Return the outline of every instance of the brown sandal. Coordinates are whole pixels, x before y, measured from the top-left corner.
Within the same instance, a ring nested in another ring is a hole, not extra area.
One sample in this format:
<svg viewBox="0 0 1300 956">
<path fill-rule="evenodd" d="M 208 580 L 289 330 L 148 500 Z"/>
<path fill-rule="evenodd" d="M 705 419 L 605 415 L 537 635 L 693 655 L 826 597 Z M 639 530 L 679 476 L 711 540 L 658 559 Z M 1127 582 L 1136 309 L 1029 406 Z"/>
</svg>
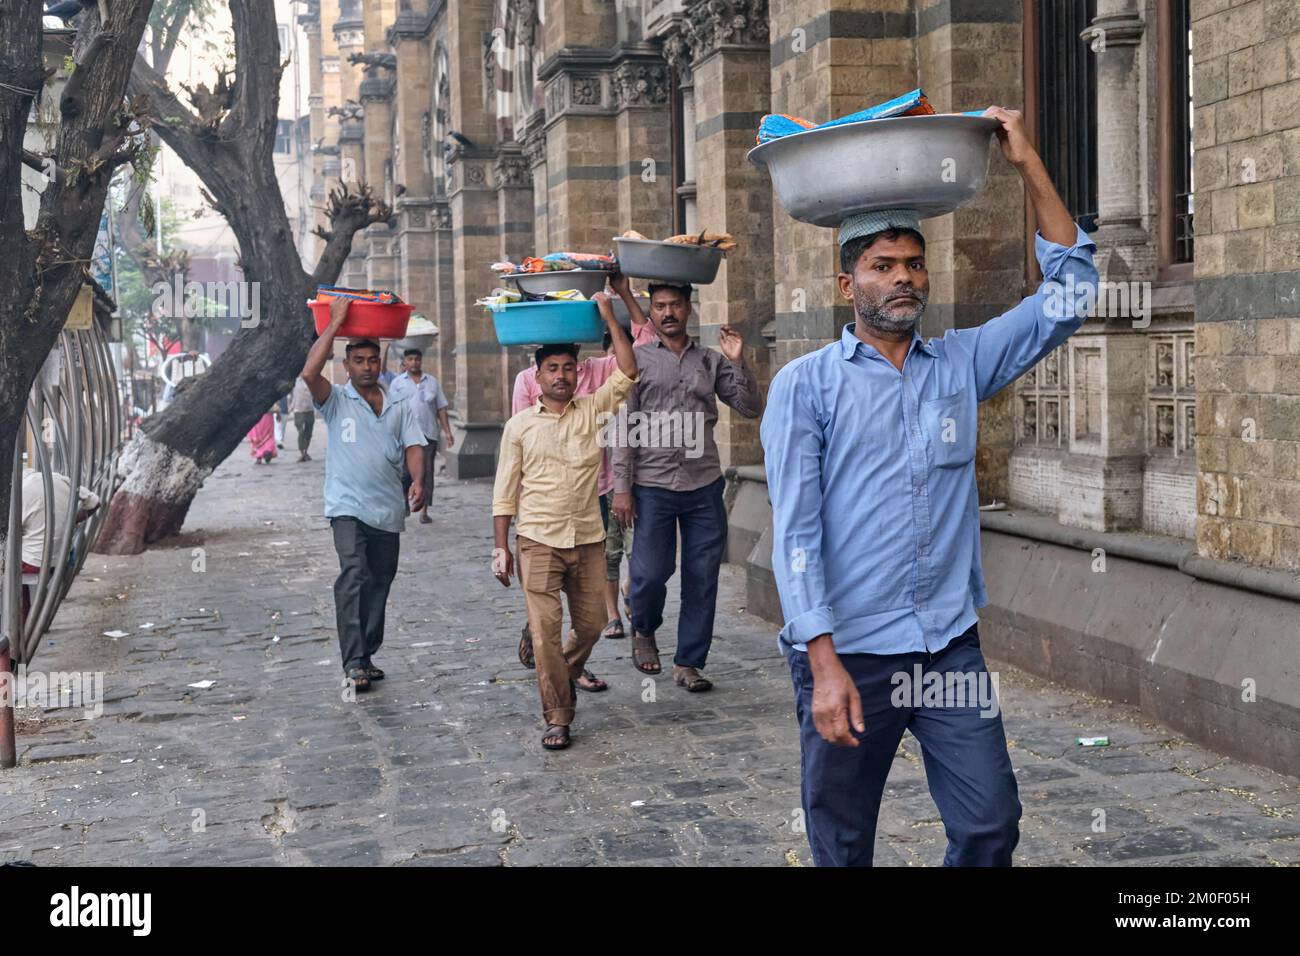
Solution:
<svg viewBox="0 0 1300 956">
<path fill-rule="evenodd" d="M 572 682 L 575 688 L 591 693 L 596 693 L 608 690 L 609 685 L 588 669 L 583 669 L 581 678 L 589 682 L 588 685 L 584 685 L 579 679 Z"/>
<path fill-rule="evenodd" d="M 605 627 L 600 634 L 601 639 L 623 639 L 627 636 L 621 620 L 616 618 L 608 621 Z"/>
<path fill-rule="evenodd" d="M 693 676 L 688 676 L 680 674 L 674 674 L 673 681 L 679 686 L 683 687 L 689 692 L 706 692 L 712 689 L 713 685 L 711 681 L 697 673 Z"/>
<path fill-rule="evenodd" d="M 634 630 L 632 640 L 633 665 L 640 672 L 651 675 L 657 675 L 661 673 L 662 669 L 659 659 L 659 652 L 653 636 L 644 635 Z"/>
<path fill-rule="evenodd" d="M 518 648 L 518 657 L 521 664 L 525 667 L 531 669 L 535 669 L 535 663 L 533 645 L 529 625 L 525 624 L 522 631 L 522 636 Z"/>
<path fill-rule="evenodd" d="M 542 740 L 542 746 L 549 750 L 561 750 L 567 748 L 571 742 L 569 727 L 565 725 L 548 725 Z M 547 740 L 555 742 L 549 744 Z"/>
</svg>

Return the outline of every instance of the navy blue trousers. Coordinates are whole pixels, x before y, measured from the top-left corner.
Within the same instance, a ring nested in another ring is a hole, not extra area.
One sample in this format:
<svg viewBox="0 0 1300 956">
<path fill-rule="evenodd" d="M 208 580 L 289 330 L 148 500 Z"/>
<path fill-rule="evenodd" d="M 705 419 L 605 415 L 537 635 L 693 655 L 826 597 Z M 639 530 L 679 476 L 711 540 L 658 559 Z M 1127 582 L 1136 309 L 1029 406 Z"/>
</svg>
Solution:
<svg viewBox="0 0 1300 956">
<path fill-rule="evenodd" d="M 919 663 L 924 685 L 926 673 L 978 675 L 987 673 L 974 626 L 936 654 L 912 653 L 897 655 L 844 654 L 839 657 L 860 692 L 866 729 L 856 748 L 831 745 L 815 729 L 812 714 L 813 677 L 806 653 L 788 649 L 801 737 L 802 799 L 806 829 L 815 866 L 871 866 L 882 791 L 903 732 L 909 729 L 921 745 L 928 786 L 944 825 L 948 843 L 945 866 L 1009 866 L 1018 840 L 1021 809 L 999 709 L 982 707 L 975 693 L 920 706 L 910 689 Z M 909 675 L 907 685 L 894 676 L 898 673 Z"/>
<path fill-rule="evenodd" d="M 668 581 L 676 571 L 677 533 L 680 526 L 682 561 L 681 597 L 674 664 L 703 669 L 711 646 L 720 566 L 727 539 L 727 514 L 723 500 L 724 478 L 693 491 L 681 492 L 634 484 L 635 528 L 630 566 L 632 621 L 635 631 L 652 636 L 662 624 Z"/>
</svg>

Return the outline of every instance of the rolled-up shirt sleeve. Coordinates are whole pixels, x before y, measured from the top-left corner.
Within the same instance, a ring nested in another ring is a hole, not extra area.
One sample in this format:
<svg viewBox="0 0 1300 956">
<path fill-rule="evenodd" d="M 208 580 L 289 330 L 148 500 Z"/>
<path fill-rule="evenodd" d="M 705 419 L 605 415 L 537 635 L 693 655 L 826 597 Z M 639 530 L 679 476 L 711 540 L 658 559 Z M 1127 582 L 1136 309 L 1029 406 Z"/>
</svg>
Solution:
<svg viewBox="0 0 1300 956">
<path fill-rule="evenodd" d="M 822 471 L 823 432 L 810 400 L 808 389 L 799 388 L 798 376 L 792 372 L 779 373 L 773 380 L 769 392 L 767 409 L 760 427 L 769 494 L 773 511 L 773 570 L 786 623 L 780 634 L 783 645 L 803 644 L 822 635 L 834 633 L 834 616 L 827 600 L 822 549 Z"/>
<path fill-rule="evenodd" d="M 498 460 L 494 486 L 493 507 L 493 516 L 515 516 L 518 510 L 518 500 L 522 468 L 521 446 L 517 428 L 512 428 L 508 421 L 503 431 L 498 454 Z"/>
<path fill-rule="evenodd" d="M 1044 278 L 1038 289 L 1007 312 L 988 321 L 977 328 L 948 333 L 944 340 L 949 346 L 968 350 L 973 366 L 978 399 L 983 401 L 1017 379 L 1072 335 L 1085 321 L 1087 312 L 1098 291 L 1098 274 L 1092 259 L 1096 246 L 1077 225 L 1075 243 L 1068 247 L 1057 245 L 1036 234 L 1035 251 Z"/>
</svg>

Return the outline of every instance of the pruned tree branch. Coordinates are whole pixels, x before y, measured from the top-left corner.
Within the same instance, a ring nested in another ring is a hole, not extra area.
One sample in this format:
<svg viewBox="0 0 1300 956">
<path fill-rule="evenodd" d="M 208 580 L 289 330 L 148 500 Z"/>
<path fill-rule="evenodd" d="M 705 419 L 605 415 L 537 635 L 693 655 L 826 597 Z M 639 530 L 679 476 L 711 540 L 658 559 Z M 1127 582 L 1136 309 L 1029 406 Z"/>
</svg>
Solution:
<svg viewBox="0 0 1300 956">
<path fill-rule="evenodd" d="M 346 182 L 331 190 L 328 198 L 327 215 L 330 222 L 330 229 L 316 228 L 314 233 L 325 241 L 325 247 L 312 274 L 312 282 L 318 285 L 333 282 L 350 252 L 354 235 L 372 224 L 391 221 L 394 212 L 388 204 L 375 198 L 371 187 L 362 182 L 354 192 Z"/>
</svg>

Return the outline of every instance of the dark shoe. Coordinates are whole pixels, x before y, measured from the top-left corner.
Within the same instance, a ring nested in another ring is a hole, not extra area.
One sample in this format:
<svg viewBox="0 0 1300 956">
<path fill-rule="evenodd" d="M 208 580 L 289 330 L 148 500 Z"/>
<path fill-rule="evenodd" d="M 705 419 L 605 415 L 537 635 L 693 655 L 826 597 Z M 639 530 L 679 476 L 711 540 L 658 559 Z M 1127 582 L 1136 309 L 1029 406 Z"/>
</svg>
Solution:
<svg viewBox="0 0 1300 956">
<path fill-rule="evenodd" d="M 313 460 L 310 455 L 310 454 L 304 451 L 302 454 L 303 461 L 309 461 Z"/>
<path fill-rule="evenodd" d="M 600 637 L 603 639 L 624 639 L 626 635 L 621 619 L 614 618 L 610 620 L 601 632 Z"/>
<path fill-rule="evenodd" d="M 372 665 L 365 667 L 366 676 L 372 681 L 379 681 L 384 680 L 385 674 L 383 670 Z"/>
<path fill-rule="evenodd" d="M 347 679 L 352 683 L 354 690 L 358 693 L 368 692 L 371 688 L 371 681 L 366 669 L 362 667 L 355 667 L 347 670 Z"/>
</svg>

